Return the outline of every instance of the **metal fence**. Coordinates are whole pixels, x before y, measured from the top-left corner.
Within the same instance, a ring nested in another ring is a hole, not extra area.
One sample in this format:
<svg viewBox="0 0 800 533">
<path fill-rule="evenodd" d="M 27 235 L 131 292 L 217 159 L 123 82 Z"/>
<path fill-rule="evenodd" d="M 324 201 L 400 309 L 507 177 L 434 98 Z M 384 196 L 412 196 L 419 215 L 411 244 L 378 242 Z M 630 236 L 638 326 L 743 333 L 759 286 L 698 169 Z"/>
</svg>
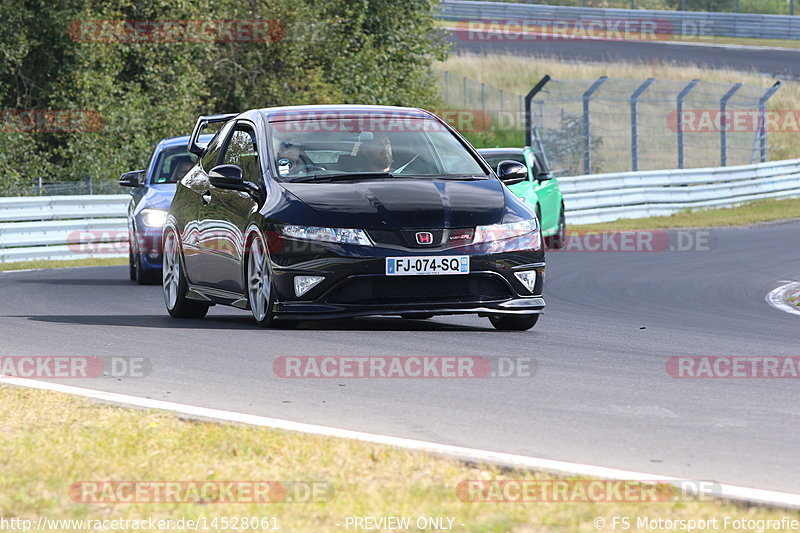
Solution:
<svg viewBox="0 0 800 533">
<path fill-rule="evenodd" d="M 556 80 L 546 77 L 539 85 L 539 92 L 531 95 L 530 116 L 538 132 L 552 167 L 566 169 L 568 175 L 679 168 L 694 168 L 749 164 L 768 160 L 768 140 L 764 121 L 767 102 L 779 87 L 778 83 L 768 90 L 741 84 L 725 84 L 694 80 L 688 83 L 653 79 L 633 80 L 602 77 L 595 80 Z"/>
<path fill-rule="evenodd" d="M 524 95 L 499 88 L 461 76 L 455 75 L 447 71 L 439 71 L 439 78 L 441 89 L 441 98 L 444 108 L 464 113 L 464 115 L 442 116 L 463 133 L 494 130 L 515 130 L 524 131 L 524 112 L 525 108 Z"/>
<path fill-rule="evenodd" d="M 517 3 L 539 4 L 557 6 L 600 8 L 635 9 L 668 10 L 693 11 L 706 12 L 710 11 L 717 12 L 767 14 L 790 15 L 796 14 L 797 2 L 793 0 L 521 0 Z"/>
<path fill-rule="evenodd" d="M 745 166 L 605 174 L 559 178 L 559 184 L 564 196 L 568 224 L 588 224 L 612 221 L 620 219 L 670 215 L 679 211 L 692 208 L 728 207 L 760 199 L 800 197 L 800 160 L 788 160 Z"/>
<path fill-rule="evenodd" d="M 655 38 L 663 39 L 667 36 L 701 40 L 712 37 L 728 37 L 795 40 L 800 38 L 800 17 L 781 15 L 762 15 L 738 13 L 671 11 L 644 9 L 614 9 L 497 2 L 458 0 L 442 0 L 438 18 L 455 21 L 524 21 L 540 24 L 546 28 L 567 24 L 571 27 L 585 28 L 590 23 L 624 21 L 650 25 L 657 29 Z"/>
<path fill-rule="evenodd" d="M 461 122 L 456 115 L 451 123 L 463 132 L 487 131 L 500 140 L 504 131 L 525 131 L 533 126 L 535 131 L 527 139 L 527 144 L 540 143 L 552 168 L 566 175 L 681 168 L 695 168 L 751 164 L 769 160 L 769 149 L 765 120 L 768 101 L 780 87 L 780 82 L 768 89 L 741 84 L 726 84 L 698 80 L 679 82 L 655 79 L 637 80 L 603 78 L 588 80 L 560 80 L 544 77 L 530 93 L 530 122 L 526 123 L 525 96 L 442 71 L 441 76 L 443 106 L 464 112 Z"/>
</svg>

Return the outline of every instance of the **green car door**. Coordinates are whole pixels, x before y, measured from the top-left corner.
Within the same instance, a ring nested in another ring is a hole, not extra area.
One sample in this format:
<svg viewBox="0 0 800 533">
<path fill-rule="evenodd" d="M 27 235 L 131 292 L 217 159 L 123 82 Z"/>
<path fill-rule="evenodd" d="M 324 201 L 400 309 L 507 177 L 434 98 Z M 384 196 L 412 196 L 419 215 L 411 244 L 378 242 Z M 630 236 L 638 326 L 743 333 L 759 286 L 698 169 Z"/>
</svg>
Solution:
<svg viewBox="0 0 800 533">
<path fill-rule="evenodd" d="M 562 198 L 557 181 L 545 166 L 543 160 L 529 147 L 525 147 L 524 152 L 525 162 L 529 170 L 529 182 L 538 199 L 540 207 L 542 232 L 545 237 L 558 234 L 562 208 Z"/>
</svg>

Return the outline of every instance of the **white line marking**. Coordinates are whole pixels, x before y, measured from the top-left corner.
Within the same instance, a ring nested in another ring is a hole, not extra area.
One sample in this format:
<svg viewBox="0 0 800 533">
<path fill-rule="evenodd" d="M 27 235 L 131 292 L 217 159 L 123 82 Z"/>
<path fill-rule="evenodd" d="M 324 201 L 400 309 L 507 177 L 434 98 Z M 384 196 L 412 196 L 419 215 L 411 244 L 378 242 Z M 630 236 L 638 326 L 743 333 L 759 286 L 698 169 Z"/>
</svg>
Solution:
<svg viewBox="0 0 800 533">
<path fill-rule="evenodd" d="M 534 470 L 569 476 L 582 475 L 604 479 L 671 482 L 680 487 L 686 488 L 681 479 L 667 476 L 531 457 L 449 445 L 304 423 L 150 399 L 22 378 L 0 376 L 0 384 L 5 383 L 16 386 L 66 393 L 107 402 L 168 411 L 194 417 L 232 422 L 330 437 L 350 439 L 417 451 L 422 451 L 463 461 L 497 465 L 510 468 Z M 722 498 L 783 507 L 800 508 L 800 495 L 796 494 L 714 483 L 708 495 Z"/>
<path fill-rule="evenodd" d="M 786 297 L 793 292 L 800 291 L 800 283 L 796 282 L 789 282 L 773 290 L 766 295 L 766 300 L 769 305 L 784 312 L 792 314 L 800 315 L 800 309 L 786 302 Z"/>
<path fill-rule="evenodd" d="M 678 46 L 690 46 L 708 48 L 719 48 L 739 50 L 768 51 L 800 52 L 800 48 L 787 47 L 767 46 L 721 43 L 688 42 L 673 40 L 636 40 L 604 39 L 600 38 L 594 39 L 562 38 L 555 38 L 550 34 L 546 33 L 526 31 L 505 32 L 501 30 L 485 29 L 477 28 L 473 31 L 492 34 L 506 35 L 510 33 L 516 35 L 538 37 L 544 37 L 547 39 L 535 42 L 545 42 L 561 40 L 566 41 L 611 42 L 622 42 L 641 43 L 660 44 Z M 443 29 L 454 32 L 459 31 L 459 32 L 470 31 L 469 29 L 450 26 L 443 26 Z M 525 42 L 525 39 L 515 39 L 509 38 L 507 42 Z"/>
</svg>

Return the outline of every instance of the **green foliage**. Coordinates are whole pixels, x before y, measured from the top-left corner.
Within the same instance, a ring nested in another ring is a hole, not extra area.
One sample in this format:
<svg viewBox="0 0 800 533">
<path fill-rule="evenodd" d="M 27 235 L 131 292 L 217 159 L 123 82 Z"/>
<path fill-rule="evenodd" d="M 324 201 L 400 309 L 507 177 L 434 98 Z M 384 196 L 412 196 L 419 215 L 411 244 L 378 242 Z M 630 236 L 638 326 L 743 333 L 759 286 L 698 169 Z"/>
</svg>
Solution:
<svg viewBox="0 0 800 533">
<path fill-rule="evenodd" d="M 446 55 L 446 47 L 433 22 L 436 0 L 325 0 L 194 0 L 4 0 L 0 7 L 0 110 L 89 110 L 103 115 L 102 128 L 96 131 L 60 133 L 18 133 L 4 121 L 0 122 L 0 162 L 5 170 L 0 180 L 0 194 L 15 194 L 21 185 L 41 176 L 46 180 L 113 179 L 123 171 L 144 166 L 155 142 L 162 137 L 187 134 L 199 114 L 234 112 L 270 106 L 316 103 L 354 103 L 435 106 L 438 92 L 429 66 Z M 80 34 L 80 21 L 119 21 L 181 21 L 268 20 L 270 39 L 232 42 L 129 42 L 104 38 L 99 42 L 86 42 Z"/>
</svg>

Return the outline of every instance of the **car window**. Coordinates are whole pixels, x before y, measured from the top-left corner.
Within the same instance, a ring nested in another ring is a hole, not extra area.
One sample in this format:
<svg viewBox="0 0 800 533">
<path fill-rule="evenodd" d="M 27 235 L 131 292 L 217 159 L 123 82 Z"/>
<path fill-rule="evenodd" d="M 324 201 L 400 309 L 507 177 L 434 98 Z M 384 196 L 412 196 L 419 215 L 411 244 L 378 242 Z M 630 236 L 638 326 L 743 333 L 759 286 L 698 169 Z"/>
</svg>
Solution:
<svg viewBox="0 0 800 533">
<path fill-rule="evenodd" d="M 239 166 L 244 172 L 245 178 L 257 183 L 260 175 L 256 140 L 255 134 L 252 127 L 245 123 L 238 123 L 230 137 L 226 145 L 220 164 L 226 164 Z"/>
<path fill-rule="evenodd" d="M 223 126 L 216 134 L 209 144 L 202 158 L 201 162 L 203 169 L 207 172 L 211 170 L 217 163 L 223 142 L 233 124 L 232 121 Z"/>
<path fill-rule="evenodd" d="M 196 155 L 189 153 L 184 145 L 166 148 L 158 153 L 151 181 L 154 184 L 177 183 L 194 165 L 197 159 Z"/>
<path fill-rule="evenodd" d="M 486 172 L 478 161 L 444 125 L 433 117 L 385 113 L 331 113 L 289 114 L 270 118 L 270 129 L 276 167 L 280 176 L 291 180 L 305 176 L 322 177 L 328 176 L 378 173 L 418 177 L 448 177 L 485 176 Z"/>
<path fill-rule="evenodd" d="M 535 175 L 538 176 L 539 174 L 546 173 L 550 172 L 550 171 L 544 161 L 543 157 L 538 153 L 534 154 Z"/>
</svg>

